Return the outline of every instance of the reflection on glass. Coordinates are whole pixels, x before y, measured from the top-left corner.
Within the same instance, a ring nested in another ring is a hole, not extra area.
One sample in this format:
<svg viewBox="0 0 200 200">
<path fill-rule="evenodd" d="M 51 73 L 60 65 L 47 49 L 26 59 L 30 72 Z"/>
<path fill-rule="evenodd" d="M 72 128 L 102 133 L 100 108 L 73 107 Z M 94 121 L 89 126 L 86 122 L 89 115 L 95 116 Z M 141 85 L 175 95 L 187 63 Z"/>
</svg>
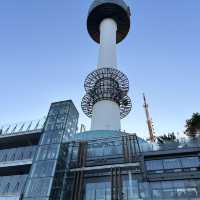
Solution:
<svg viewBox="0 0 200 200">
<path fill-rule="evenodd" d="M 47 145 L 45 146 L 41 146 L 39 149 L 38 156 L 37 154 L 37 158 L 38 162 L 40 160 L 51 160 L 56 159 L 58 155 L 59 145 L 50 145 L 52 146 Z"/>
<path fill-rule="evenodd" d="M 25 193 L 25 197 L 43 197 L 48 196 L 50 191 L 49 190 L 51 186 L 51 179 L 49 178 L 44 178 L 40 179 L 36 178 L 37 179 L 32 179 L 29 183 L 27 190 Z"/>
<path fill-rule="evenodd" d="M 156 170 L 162 170 L 163 169 L 163 165 L 162 160 L 153 160 L 149 161 L 146 161 L 146 164 L 147 170 L 151 171 Z"/>
<path fill-rule="evenodd" d="M 102 179 L 96 179 L 87 180 L 85 188 L 85 196 L 84 200 L 111 200 L 111 184 L 108 180 L 104 179 L 100 178 Z"/>
<path fill-rule="evenodd" d="M 174 169 L 181 168 L 181 167 L 180 163 L 178 159 L 165 159 L 163 162 L 165 170 L 166 169 Z"/>
<path fill-rule="evenodd" d="M 153 199 L 175 199 L 178 197 L 183 199 L 192 200 L 193 198 L 200 197 L 200 193 L 199 188 L 200 181 L 184 180 L 180 180 L 178 181 L 168 181 L 154 182 L 150 183 L 152 189 L 152 193 Z"/>
<path fill-rule="evenodd" d="M 147 170 L 149 171 L 164 170 L 174 169 L 189 168 L 196 168 L 200 166 L 199 158 L 197 157 L 185 157 L 181 158 L 169 159 L 159 160 L 155 160 L 145 161 Z"/>
<path fill-rule="evenodd" d="M 88 148 L 88 152 L 87 155 L 89 159 L 96 159 L 97 157 L 112 156 L 122 155 L 123 153 L 122 146 L 122 142 L 120 141 L 109 141 L 105 142 L 101 141 L 100 142 L 89 144 Z"/>
<path fill-rule="evenodd" d="M 1 175 L 0 180 L 0 195 L 13 195 L 20 194 L 24 186 L 25 182 L 27 178 L 27 175 L 19 175 L 15 176 L 6 176 L 2 177 Z"/>
<path fill-rule="evenodd" d="M 200 166 L 199 158 L 197 157 L 183 157 L 185 158 L 181 158 L 181 161 L 183 168 L 198 167 Z"/>
<path fill-rule="evenodd" d="M 32 175 L 32 177 L 48 177 L 53 176 L 53 175 L 55 168 L 55 161 L 45 161 L 43 162 L 38 162 L 35 164 L 34 165 Z"/>
<path fill-rule="evenodd" d="M 9 149 L 0 150 L 0 162 L 4 162 L 15 161 L 22 160 L 33 159 L 33 157 L 35 153 L 36 147 L 34 146 L 30 146 L 28 147 L 24 147 Z"/>
</svg>

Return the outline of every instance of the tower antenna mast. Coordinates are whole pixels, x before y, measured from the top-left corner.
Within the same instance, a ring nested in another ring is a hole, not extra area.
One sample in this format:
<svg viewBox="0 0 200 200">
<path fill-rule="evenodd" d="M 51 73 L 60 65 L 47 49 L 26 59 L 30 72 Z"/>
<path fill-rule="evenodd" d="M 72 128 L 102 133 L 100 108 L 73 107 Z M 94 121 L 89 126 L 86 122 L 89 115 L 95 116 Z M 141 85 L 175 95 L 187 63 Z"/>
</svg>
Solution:
<svg viewBox="0 0 200 200">
<path fill-rule="evenodd" d="M 147 122 L 149 133 L 150 138 L 149 138 L 151 142 L 155 142 L 155 140 L 156 138 L 154 129 L 152 120 L 150 116 L 148 104 L 147 103 L 145 94 L 143 92 L 144 106 L 145 112 L 147 120 Z"/>
</svg>

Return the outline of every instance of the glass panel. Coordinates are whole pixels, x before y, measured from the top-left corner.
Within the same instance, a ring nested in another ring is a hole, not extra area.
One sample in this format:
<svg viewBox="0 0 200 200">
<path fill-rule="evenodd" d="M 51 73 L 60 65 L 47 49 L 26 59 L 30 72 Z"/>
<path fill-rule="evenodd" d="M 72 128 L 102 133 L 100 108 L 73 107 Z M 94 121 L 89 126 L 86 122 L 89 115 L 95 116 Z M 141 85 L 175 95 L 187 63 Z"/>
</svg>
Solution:
<svg viewBox="0 0 200 200">
<path fill-rule="evenodd" d="M 177 197 L 183 198 L 184 197 L 187 195 L 187 192 L 185 188 L 177 188 Z"/>
<path fill-rule="evenodd" d="M 140 183 L 139 184 L 139 193 L 140 199 L 150 199 L 151 198 L 149 184 L 150 183 L 144 182 Z"/>
<path fill-rule="evenodd" d="M 52 115 L 53 116 L 48 116 L 46 123 L 45 129 L 46 131 L 50 131 L 54 130 L 56 120 L 56 116 Z"/>
<path fill-rule="evenodd" d="M 200 167 L 199 166 L 199 158 L 197 157 L 187 157 L 183 158 L 180 158 L 183 168 Z"/>
<path fill-rule="evenodd" d="M 37 178 L 39 179 L 32 179 L 29 183 L 28 188 L 25 194 L 25 197 L 32 197 L 32 196 L 34 197 L 49 196 L 49 189 L 51 185 L 51 181 L 52 182 L 50 178 L 39 178 L 41 179 Z"/>
<path fill-rule="evenodd" d="M 56 131 L 58 132 L 47 132 L 43 135 L 42 144 L 42 145 L 49 144 L 57 144 L 61 142 L 62 136 L 62 132 L 60 132 Z"/>
<path fill-rule="evenodd" d="M 119 155 L 123 154 L 122 145 L 123 144 L 119 141 L 112 141 L 114 142 L 109 142 L 105 144 L 104 149 L 104 156 L 107 156 L 105 155 L 110 156 Z"/>
<path fill-rule="evenodd" d="M 78 157 L 78 147 L 73 147 L 72 152 L 72 160 L 76 161 Z M 90 152 L 90 150 L 88 149 L 89 154 Z M 91 156 L 91 154 L 87 155 L 90 156 Z M 92 153 L 92 152 L 91 151 L 91 153 Z"/>
<path fill-rule="evenodd" d="M 35 146 L 31 146 L 29 147 L 24 147 L 9 149 L 0 150 L 0 162 L 4 162 L 15 161 L 20 160 L 33 159 L 33 157 L 35 153 L 36 148 Z"/>
<path fill-rule="evenodd" d="M 179 160 L 180 159 L 165 159 L 167 160 L 163 160 L 164 168 L 165 169 L 172 169 L 181 168 L 181 166 Z"/>
<path fill-rule="evenodd" d="M 5 195 L 12 194 L 12 195 L 16 194 L 20 194 L 24 186 L 25 182 L 27 178 L 27 175 L 19 175 L 17 176 L 10 176 L 0 177 L 0 195 Z"/>
<path fill-rule="evenodd" d="M 91 158 L 95 159 L 95 157 L 99 157 L 103 156 L 104 148 L 103 144 L 97 143 L 95 143 L 91 145 L 88 147 L 88 158 L 93 159 Z"/>
<path fill-rule="evenodd" d="M 37 160 L 52 160 L 57 158 L 59 149 L 59 145 L 50 145 L 52 146 L 47 145 L 46 146 L 42 146 L 39 148 L 39 152 L 37 156 Z"/>
<path fill-rule="evenodd" d="M 138 181 L 134 179 L 133 178 L 132 174 L 130 172 L 128 176 L 124 176 L 123 179 L 123 195 L 124 199 L 128 200 L 135 199 L 139 198 L 139 188 Z"/>
<path fill-rule="evenodd" d="M 85 196 L 84 200 L 111 200 L 111 183 L 105 179 L 102 178 L 97 180 L 93 179 L 89 180 L 86 181 L 85 192 Z"/>
<path fill-rule="evenodd" d="M 162 199 L 163 194 L 162 196 L 162 190 L 158 189 L 153 189 L 152 192 L 153 198 L 160 199 Z"/>
<path fill-rule="evenodd" d="M 163 189 L 162 194 L 163 192 L 163 197 L 166 198 L 171 198 L 176 197 L 176 190 L 172 188 L 168 189 Z"/>
<path fill-rule="evenodd" d="M 146 163 L 146 165 L 148 171 L 159 170 L 163 170 L 163 165 L 162 160 L 150 160 L 152 161 L 148 161 L 144 162 Z"/>
<path fill-rule="evenodd" d="M 186 190 L 188 198 L 189 197 L 197 197 L 198 195 L 198 193 L 197 188 L 187 188 Z"/>
<path fill-rule="evenodd" d="M 35 164 L 34 165 L 32 173 L 32 177 L 44 177 L 53 176 L 55 168 L 55 166 L 56 162 L 54 161 L 47 161 L 43 162 L 39 162 Z"/>
</svg>

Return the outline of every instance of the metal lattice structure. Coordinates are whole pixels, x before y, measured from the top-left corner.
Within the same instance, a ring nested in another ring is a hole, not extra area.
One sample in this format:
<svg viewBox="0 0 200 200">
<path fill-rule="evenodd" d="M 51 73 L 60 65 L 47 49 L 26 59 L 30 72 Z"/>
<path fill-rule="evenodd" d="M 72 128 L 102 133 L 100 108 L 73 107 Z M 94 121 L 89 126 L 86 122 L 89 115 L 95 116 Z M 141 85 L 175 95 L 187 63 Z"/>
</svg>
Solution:
<svg viewBox="0 0 200 200">
<path fill-rule="evenodd" d="M 114 102 L 118 104 L 120 108 L 120 117 L 122 118 L 126 117 L 131 110 L 132 105 L 130 99 L 127 95 L 129 88 L 129 82 L 127 76 L 118 70 L 113 68 L 100 68 L 90 73 L 87 77 L 85 81 L 84 86 L 86 91 L 86 95 L 83 97 L 81 105 L 82 107 L 83 112 L 89 117 L 91 117 L 94 104 L 102 100 L 109 100 Z"/>
</svg>

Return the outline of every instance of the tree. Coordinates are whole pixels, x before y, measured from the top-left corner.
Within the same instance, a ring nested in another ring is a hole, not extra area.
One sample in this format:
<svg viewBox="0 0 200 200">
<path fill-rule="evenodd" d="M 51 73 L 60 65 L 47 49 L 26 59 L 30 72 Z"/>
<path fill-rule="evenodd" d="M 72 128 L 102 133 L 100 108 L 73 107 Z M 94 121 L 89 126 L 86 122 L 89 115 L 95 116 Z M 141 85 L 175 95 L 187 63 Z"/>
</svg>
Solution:
<svg viewBox="0 0 200 200">
<path fill-rule="evenodd" d="M 164 144 L 174 142 L 176 142 L 176 137 L 174 132 L 166 134 L 165 134 L 161 136 L 157 137 L 157 140 L 159 144 Z"/>
<path fill-rule="evenodd" d="M 159 147 L 161 150 L 172 149 L 177 149 L 180 144 L 179 140 L 176 137 L 174 132 L 166 134 L 165 134 L 161 136 L 157 137 L 157 142 L 159 146 Z"/>
<path fill-rule="evenodd" d="M 190 137 L 194 137 L 198 135 L 200 135 L 200 113 L 196 112 L 198 113 L 193 113 L 192 117 L 190 119 L 186 120 L 186 126 L 185 124 L 186 131 L 185 129 L 185 134 Z"/>
</svg>

